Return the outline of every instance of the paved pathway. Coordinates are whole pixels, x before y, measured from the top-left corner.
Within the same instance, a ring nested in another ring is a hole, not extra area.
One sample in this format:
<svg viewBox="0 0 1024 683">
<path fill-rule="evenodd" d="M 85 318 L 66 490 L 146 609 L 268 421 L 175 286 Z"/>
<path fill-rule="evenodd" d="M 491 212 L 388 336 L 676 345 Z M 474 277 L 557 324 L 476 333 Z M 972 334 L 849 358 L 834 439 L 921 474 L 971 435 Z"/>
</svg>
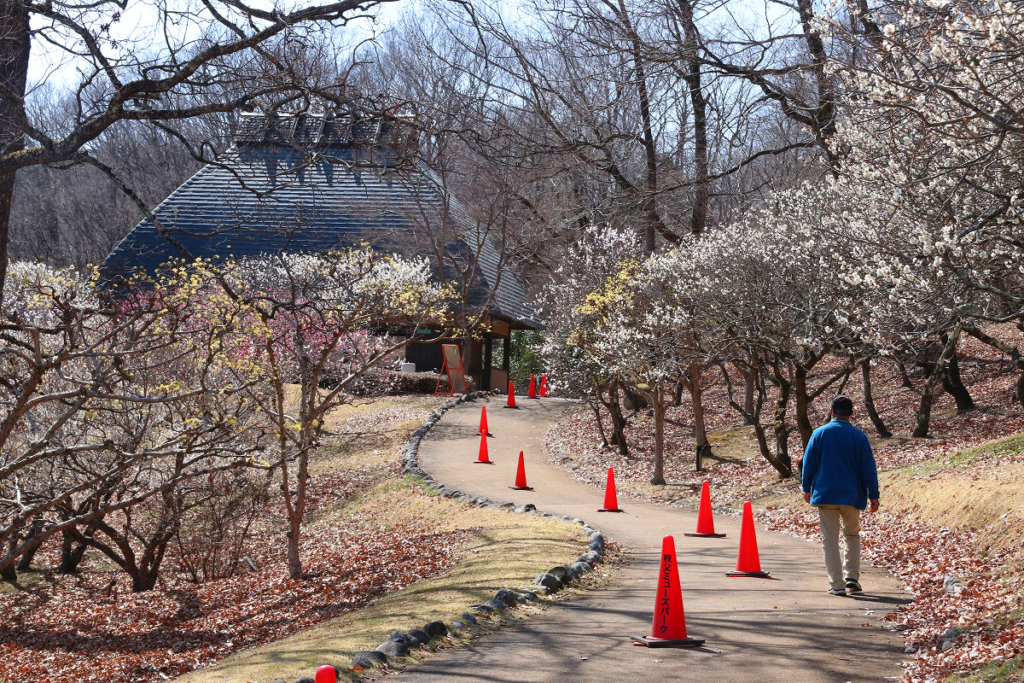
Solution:
<svg viewBox="0 0 1024 683">
<path fill-rule="evenodd" d="M 696 527 L 696 513 L 619 498 L 624 514 L 598 513 L 604 492 L 577 482 L 547 461 L 542 435 L 572 404 L 555 399 L 521 400 L 519 410 L 502 410 L 503 400 L 488 401 L 491 466 L 472 465 L 480 441 L 476 433 L 481 402 L 472 402 L 449 411 L 420 445 L 421 466 L 441 483 L 496 500 L 535 504 L 539 510 L 581 518 L 623 545 L 632 560 L 606 588 L 554 606 L 520 626 L 481 636 L 468 647 L 448 650 L 404 672 L 398 679 L 411 682 L 470 681 L 566 683 L 621 683 L 640 674 L 654 681 L 747 682 L 879 681 L 901 675 L 902 638 L 881 628 L 880 617 L 905 599 L 894 579 L 870 567 L 862 578 L 867 594 L 858 598 L 829 597 L 819 545 L 758 528 L 761 563 L 774 579 L 725 578 L 724 573 L 735 567 L 739 518 L 716 516 L 716 531 L 728 533 L 726 539 L 701 539 L 682 536 Z M 668 533 L 675 537 L 689 635 L 707 639 L 706 647 L 694 650 L 633 647 L 627 636 L 650 633 L 660 541 Z M 519 450 L 526 450 L 528 479 L 535 492 L 510 490 Z"/>
</svg>

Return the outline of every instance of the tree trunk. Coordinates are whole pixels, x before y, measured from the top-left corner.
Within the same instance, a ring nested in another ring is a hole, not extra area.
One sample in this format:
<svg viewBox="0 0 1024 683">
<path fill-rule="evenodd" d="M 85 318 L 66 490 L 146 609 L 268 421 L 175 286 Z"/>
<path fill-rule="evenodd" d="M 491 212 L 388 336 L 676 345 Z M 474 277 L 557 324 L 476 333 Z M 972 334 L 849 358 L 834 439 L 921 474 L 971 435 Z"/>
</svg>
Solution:
<svg viewBox="0 0 1024 683">
<path fill-rule="evenodd" d="M 915 389 L 914 385 L 908 374 L 905 363 L 900 359 L 897 363 L 901 378 L 901 384 L 903 388 Z"/>
<path fill-rule="evenodd" d="M 758 379 L 757 373 L 758 371 L 756 366 L 752 366 L 745 372 L 745 393 L 744 397 L 745 425 L 753 425 L 755 422 L 753 416 L 755 412 L 755 392 Z"/>
<path fill-rule="evenodd" d="M 808 412 L 810 402 L 807 391 L 807 369 L 798 363 L 795 368 L 793 382 L 793 392 L 795 399 L 796 420 L 802 443 L 805 450 L 813 431 Z"/>
<path fill-rule="evenodd" d="M 690 366 L 690 380 L 685 383 L 689 391 L 694 418 L 694 432 L 696 448 L 695 468 L 698 473 L 703 470 L 703 458 L 712 455 L 712 450 L 707 435 L 705 416 L 702 399 L 703 393 L 700 368 L 699 364 L 695 363 Z"/>
<path fill-rule="evenodd" d="M 295 481 L 296 491 L 287 508 L 288 527 L 287 538 L 287 562 L 289 577 L 293 579 L 302 579 L 302 567 L 300 551 L 302 526 L 304 515 L 309 474 L 308 469 L 309 451 L 313 445 L 306 440 L 297 459 L 298 468 Z"/>
<path fill-rule="evenodd" d="M 166 547 L 170 541 L 170 537 L 162 537 L 159 541 L 154 540 L 154 545 L 147 548 L 142 560 L 133 576 L 133 593 L 145 592 L 155 588 L 159 575 L 160 568 Z"/>
<path fill-rule="evenodd" d="M 755 435 L 761 455 L 775 468 L 782 478 L 787 478 L 792 476 L 792 466 L 782 462 L 772 453 L 767 441 L 765 430 L 761 424 L 756 422 L 753 426 Z"/>
<path fill-rule="evenodd" d="M 832 77 L 828 69 L 829 55 L 817 26 L 813 0 L 796 0 L 796 6 L 800 19 L 809 56 L 811 69 L 815 77 L 817 102 L 814 112 L 814 132 L 819 145 L 829 161 L 834 173 L 838 171 L 838 159 L 828 144 L 835 133 L 835 90 Z"/>
<path fill-rule="evenodd" d="M 603 447 L 610 445 L 604 428 L 600 408 L 600 400 L 597 404 L 592 401 L 588 401 L 588 404 L 594 412 L 597 426 Z"/>
<path fill-rule="evenodd" d="M 1016 368 L 1020 370 L 1024 370 L 1024 358 L 1017 347 L 1002 341 L 989 335 L 981 330 L 972 326 L 966 328 L 969 334 L 980 341 L 997 349 L 1008 355 Z M 1018 380 L 1016 387 L 1017 399 L 1021 406 L 1024 407 L 1024 374 L 1022 374 Z"/>
<path fill-rule="evenodd" d="M 610 444 L 618 447 L 619 454 L 624 455 L 629 455 L 628 445 L 625 433 L 627 422 L 622 412 L 619 394 L 619 385 L 616 381 L 611 387 L 609 391 L 609 400 L 606 406 L 608 408 L 612 424 L 612 435 Z"/>
<path fill-rule="evenodd" d="M 654 468 L 651 480 L 651 483 L 657 485 L 665 485 L 664 472 L 664 429 L 666 408 L 663 403 L 661 396 L 656 393 L 652 397 L 652 408 L 654 417 L 655 437 L 655 451 Z"/>
<path fill-rule="evenodd" d="M 678 407 L 682 405 L 682 398 L 684 390 L 687 388 L 685 381 L 681 381 L 676 384 L 673 395 L 672 406 L 674 407 Z"/>
<path fill-rule="evenodd" d="M 883 438 L 890 438 L 892 435 L 878 414 L 873 399 L 871 375 L 871 358 L 865 358 L 861 364 L 863 383 L 864 396 L 866 411 L 878 435 Z"/>
<path fill-rule="evenodd" d="M 917 438 L 924 438 L 929 435 L 930 417 L 935 391 L 945 370 L 946 366 L 956 347 L 962 328 L 958 326 L 952 331 L 927 380 L 923 389 L 917 417 L 917 425 L 912 435 Z"/>
<path fill-rule="evenodd" d="M 159 575 L 157 571 L 147 571 L 138 573 L 132 577 L 132 591 L 136 593 L 146 592 L 152 590 L 155 586 Z"/>
<path fill-rule="evenodd" d="M 41 544 L 43 530 L 45 526 L 45 520 L 41 518 L 36 518 L 33 522 L 29 535 L 29 539 L 37 539 L 37 542 L 26 549 L 22 555 L 17 567 L 17 571 L 22 572 L 29 571 L 33 560 Z"/>
<path fill-rule="evenodd" d="M 6 581 L 12 583 L 16 583 L 18 578 L 16 564 L 13 558 L 0 569 L 0 580 Z M 9 544 L 8 554 L 12 553 L 17 547 L 19 543 L 19 537 L 16 532 L 10 539 Z"/>
<path fill-rule="evenodd" d="M 293 511 L 288 514 L 287 549 L 287 564 L 289 577 L 293 579 L 298 579 L 302 578 L 302 566 L 300 552 L 302 521 L 302 514 Z"/>
<path fill-rule="evenodd" d="M 977 409 L 973 399 L 963 382 L 960 373 L 957 350 L 954 345 L 953 351 L 942 377 L 943 388 L 953 397 L 959 414 Z M 946 342 L 946 334 L 941 339 Z"/>
<path fill-rule="evenodd" d="M 781 373 L 778 373 L 779 396 L 775 405 L 773 426 L 775 436 L 777 453 L 776 458 L 783 468 L 779 470 L 785 478 L 792 475 L 792 463 L 788 451 L 788 438 L 789 430 L 786 424 L 786 416 L 791 385 L 781 377 Z"/>
<path fill-rule="evenodd" d="M 707 105 L 702 86 L 701 64 L 698 55 L 700 40 L 693 17 L 693 9 L 690 0 L 679 0 L 680 17 L 684 33 L 684 73 L 683 78 L 687 85 L 693 112 L 694 150 L 694 193 L 690 229 L 692 234 L 698 235 L 704 232 L 706 227 L 710 192 L 708 173 Z"/>
<path fill-rule="evenodd" d="M 641 140 L 645 155 L 645 166 L 646 176 L 643 188 L 640 209 L 644 217 L 644 248 L 646 254 L 654 254 L 656 245 L 656 236 L 660 228 L 664 228 L 658 212 L 657 202 L 658 190 L 658 151 L 654 133 L 653 115 L 646 76 L 646 62 L 642 42 L 634 28 L 624 0 L 619 0 L 617 15 L 631 44 L 631 54 L 633 62 L 633 72 L 637 89 L 641 129 L 642 133 Z"/>
<path fill-rule="evenodd" d="M 5 156 L 24 148 L 25 98 L 29 57 L 31 49 L 29 15 L 20 2 L 1 0 L 0 5 L 0 155 Z M 0 176 L 0 301 L 3 297 L 8 261 L 9 229 L 15 178 L 15 171 Z"/>
<path fill-rule="evenodd" d="M 64 574 L 77 574 L 79 571 L 79 566 L 84 557 L 88 547 L 85 543 L 79 542 L 74 532 L 70 531 L 65 531 L 62 535 L 61 559 L 58 571 Z"/>
</svg>

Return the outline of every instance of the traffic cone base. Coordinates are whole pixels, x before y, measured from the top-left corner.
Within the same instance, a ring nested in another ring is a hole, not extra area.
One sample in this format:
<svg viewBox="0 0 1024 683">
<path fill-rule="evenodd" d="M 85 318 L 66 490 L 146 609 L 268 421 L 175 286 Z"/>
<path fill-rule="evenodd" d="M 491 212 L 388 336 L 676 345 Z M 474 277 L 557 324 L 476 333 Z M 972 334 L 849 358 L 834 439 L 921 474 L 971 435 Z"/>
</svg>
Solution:
<svg viewBox="0 0 1024 683">
<path fill-rule="evenodd" d="M 734 577 L 770 578 L 769 573 L 762 570 L 760 562 L 751 502 L 745 502 L 743 508 L 738 558 L 735 571 L 729 572 L 725 576 Z"/>
<path fill-rule="evenodd" d="M 706 640 L 694 638 L 672 639 L 662 639 L 649 636 L 631 636 L 634 646 L 644 646 L 654 648 L 688 648 L 699 647 L 705 644 Z"/>
<path fill-rule="evenodd" d="M 481 415 L 479 431 L 480 434 L 486 436 L 493 436 L 489 431 L 486 408 L 486 405 L 483 406 L 481 406 Z"/>
<path fill-rule="evenodd" d="M 607 475 L 606 489 L 603 508 L 598 509 L 598 512 L 625 512 L 617 506 L 617 494 L 615 485 L 613 468 L 609 467 Z"/>
<path fill-rule="evenodd" d="M 770 578 L 770 572 L 766 572 L 762 571 L 756 572 L 731 571 L 726 573 L 726 577 L 740 577 L 763 578 Z"/>
<path fill-rule="evenodd" d="M 518 406 L 516 404 L 514 390 L 514 385 L 513 381 L 509 381 L 507 402 L 504 408 L 513 409 L 518 409 Z"/>
<path fill-rule="evenodd" d="M 489 457 L 489 455 L 486 435 L 481 434 L 481 437 L 479 449 L 478 459 L 473 462 L 476 464 L 493 464 Z"/>
<path fill-rule="evenodd" d="M 726 535 L 716 533 L 714 528 L 713 513 L 710 497 L 710 485 L 708 481 L 703 481 L 701 489 L 701 494 L 699 506 L 697 526 L 695 533 L 686 533 L 685 536 L 707 538 L 721 538 Z"/>
<path fill-rule="evenodd" d="M 525 470 L 525 458 L 524 453 L 522 450 L 519 455 L 516 478 L 514 484 L 508 488 L 515 490 L 533 490 L 533 488 L 528 485 Z"/>
<path fill-rule="evenodd" d="M 664 536 L 660 557 L 653 622 L 649 636 L 631 636 L 634 645 L 658 648 L 689 648 L 698 647 L 706 643 L 704 639 L 690 637 L 686 628 L 681 588 L 679 579 L 674 540 L 673 536 Z"/>
</svg>

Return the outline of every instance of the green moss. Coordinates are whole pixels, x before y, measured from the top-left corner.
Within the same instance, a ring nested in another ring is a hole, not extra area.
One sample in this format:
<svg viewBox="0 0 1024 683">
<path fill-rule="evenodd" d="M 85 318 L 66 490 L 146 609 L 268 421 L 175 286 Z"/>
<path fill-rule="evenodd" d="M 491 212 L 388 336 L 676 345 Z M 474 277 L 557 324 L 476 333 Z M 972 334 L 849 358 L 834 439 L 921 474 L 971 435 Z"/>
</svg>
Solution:
<svg viewBox="0 0 1024 683">
<path fill-rule="evenodd" d="M 1024 681 L 1024 656 L 1018 656 L 1013 659 L 985 664 L 975 673 L 966 677 L 953 676 L 946 679 L 946 683 L 1009 683 L 1015 681 Z"/>
<path fill-rule="evenodd" d="M 1024 451 L 1024 432 L 987 442 L 951 455 L 943 456 L 894 471 L 898 473 L 907 472 L 921 474 L 926 474 L 953 468 L 1001 455 L 1015 454 Z"/>
</svg>

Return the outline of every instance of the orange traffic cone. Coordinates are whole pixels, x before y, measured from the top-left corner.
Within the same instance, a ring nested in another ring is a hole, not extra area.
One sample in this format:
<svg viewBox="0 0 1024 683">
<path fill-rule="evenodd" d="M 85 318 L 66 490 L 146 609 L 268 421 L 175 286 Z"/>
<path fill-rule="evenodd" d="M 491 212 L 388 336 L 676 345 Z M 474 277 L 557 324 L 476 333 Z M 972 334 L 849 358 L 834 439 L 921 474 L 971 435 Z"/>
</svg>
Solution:
<svg viewBox="0 0 1024 683">
<path fill-rule="evenodd" d="M 508 395 L 507 402 L 505 408 L 510 408 L 514 409 L 518 407 L 517 406 L 515 401 L 514 388 L 514 383 L 510 379 L 508 387 Z"/>
<path fill-rule="evenodd" d="M 546 376 L 544 373 L 541 378 L 539 393 L 540 397 L 544 398 L 548 397 L 548 386 Z"/>
<path fill-rule="evenodd" d="M 598 510 L 600 512 L 624 512 L 624 510 L 618 508 L 616 491 L 613 468 L 609 467 L 607 476 L 606 491 L 604 503 L 604 507 Z"/>
<path fill-rule="evenodd" d="M 749 501 L 744 503 L 740 539 L 739 553 L 736 570 L 725 574 L 730 577 L 744 577 L 769 578 L 770 574 L 761 570 L 751 504 Z"/>
<path fill-rule="evenodd" d="M 531 374 L 530 379 L 528 391 L 528 398 L 533 399 L 538 398 L 536 384 L 535 376 Z"/>
<path fill-rule="evenodd" d="M 674 540 L 673 536 L 665 536 L 663 542 L 653 622 L 650 636 L 631 636 L 634 645 L 652 647 L 673 647 L 680 648 L 701 646 L 705 643 L 704 639 L 690 638 L 687 634 L 681 590 L 676 559 Z"/>
<path fill-rule="evenodd" d="M 337 683 L 337 673 L 335 667 L 329 665 L 325 665 L 318 668 L 315 675 L 315 683 Z"/>
<path fill-rule="evenodd" d="M 708 481 L 704 481 L 702 485 L 701 497 L 699 507 L 697 527 L 696 533 L 686 533 L 685 536 L 696 537 L 708 537 L 721 538 L 727 535 L 723 533 L 721 534 L 715 533 L 714 527 L 713 514 L 710 497 L 710 487 Z"/>
<path fill-rule="evenodd" d="M 494 464 L 489 458 L 489 455 L 487 441 L 487 434 L 481 434 L 481 436 L 478 458 L 475 462 L 475 464 Z"/>
<path fill-rule="evenodd" d="M 481 416 L 479 429 L 479 433 L 485 436 L 490 436 L 488 424 L 486 409 L 486 405 L 483 406 L 481 406 Z"/>
<path fill-rule="evenodd" d="M 510 488 L 514 490 L 527 490 L 531 491 L 535 489 L 527 485 L 525 470 L 524 452 L 520 451 L 518 466 L 515 482 Z"/>
</svg>

